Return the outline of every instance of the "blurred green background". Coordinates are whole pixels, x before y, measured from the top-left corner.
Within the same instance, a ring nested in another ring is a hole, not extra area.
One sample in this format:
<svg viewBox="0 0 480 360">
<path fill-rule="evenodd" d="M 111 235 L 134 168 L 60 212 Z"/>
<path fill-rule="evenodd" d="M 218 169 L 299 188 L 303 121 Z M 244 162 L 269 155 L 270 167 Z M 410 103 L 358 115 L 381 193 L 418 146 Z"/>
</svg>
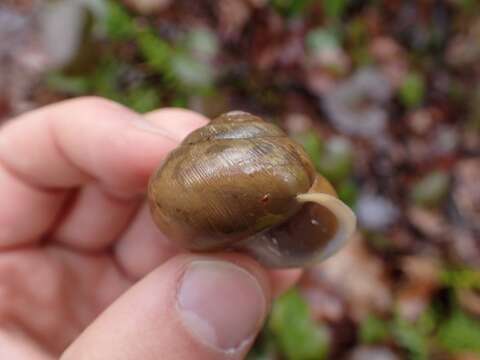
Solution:
<svg viewBox="0 0 480 360">
<path fill-rule="evenodd" d="M 358 360 L 431 359 L 480 360 L 480 3 L 474 0 L 372 1 L 348 0 L 225 0 L 219 1 L 127 0 L 123 1 L 90 0 L 62 1 L 4 0 L 0 6 L 0 120 L 30 109 L 71 97 L 93 94 L 112 99 L 143 113 L 165 105 L 190 108 L 211 117 L 235 109 L 250 111 L 280 125 L 306 148 L 318 170 L 334 183 L 340 197 L 356 211 L 361 227 L 349 246 L 330 260 L 307 271 L 299 285 L 275 302 L 268 322 L 249 356 L 249 360 L 284 360 L 347 359 Z"/>
</svg>

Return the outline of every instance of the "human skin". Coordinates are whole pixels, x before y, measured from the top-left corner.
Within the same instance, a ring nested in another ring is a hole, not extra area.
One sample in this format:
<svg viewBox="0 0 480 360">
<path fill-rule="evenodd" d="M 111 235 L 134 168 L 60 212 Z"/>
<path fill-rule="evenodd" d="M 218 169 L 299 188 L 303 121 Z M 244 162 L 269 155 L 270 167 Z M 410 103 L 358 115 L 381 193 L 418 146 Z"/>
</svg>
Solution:
<svg viewBox="0 0 480 360">
<path fill-rule="evenodd" d="M 55 104 L 23 115 L 5 124 L 0 131 L 0 281 L 0 358 L 21 360 L 132 359 L 240 359 L 244 357 L 262 325 L 272 299 L 293 284 L 300 274 L 299 270 L 268 271 L 248 257 L 238 254 L 190 254 L 179 249 L 154 226 L 144 199 L 149 176 L 168 153 L 190 132 L 208 121 L 204 116 L 186 110 L 166 108 L 142 116 L 114 103 L 97 97 L 86 97 Z"/>
</svg>

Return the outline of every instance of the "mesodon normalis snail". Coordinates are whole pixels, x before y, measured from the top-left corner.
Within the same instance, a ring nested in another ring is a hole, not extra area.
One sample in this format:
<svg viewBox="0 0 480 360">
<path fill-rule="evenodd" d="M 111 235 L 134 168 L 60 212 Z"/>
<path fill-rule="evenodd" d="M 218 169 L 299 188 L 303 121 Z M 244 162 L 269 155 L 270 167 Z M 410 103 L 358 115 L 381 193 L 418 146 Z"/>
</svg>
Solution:
<svg viewBox="0 0 480 360">
<path fill-rule="evenodd" d="M 161 230 L 184 248 L 195 251 L 239 250 L 246 251 L 267 267 L 300 267 L 319 262 L 332 255 L 345 243 L 355 230 L 356 218 L 350 208 L 337 198 L 335 191 L 328 181 L 314 170 L 314 166 L 302 146 L 293 141 L 277 126 L 249 113 L 234 111 L 222 115 L 188 135 L 178 147 L 172 151 L 151 178 L 148 191 L 149 202 L 154 220 Z"/>
</svg>

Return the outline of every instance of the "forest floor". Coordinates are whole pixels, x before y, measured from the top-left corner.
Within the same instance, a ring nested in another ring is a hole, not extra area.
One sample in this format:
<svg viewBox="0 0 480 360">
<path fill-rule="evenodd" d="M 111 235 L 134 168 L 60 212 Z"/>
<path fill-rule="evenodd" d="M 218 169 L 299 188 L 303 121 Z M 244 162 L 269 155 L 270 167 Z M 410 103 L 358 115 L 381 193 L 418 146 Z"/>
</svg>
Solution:
<svg viewBox="0 0 480 360">
<path fill-rule="evenodd" d="M 83 0 L 45 3 L 39 0 L 5 0 L 0 6 L 0 120 L 69 97 L 93 94 L 113 99 L 143 113 L 162 106 L 185 106 L 212 117 L 229 110 L 238 109 L 256 113 L 280 125 L 306 148 L 318 170 L 335 185 L 340 197 L 356 211 L 360 229 L 348 247 L 328 261 L 307 271 L 298 287 L 275 302 L 270 319 L 248 358 L 252 360 L 282 359 L 297 360 L 334 359 L 370 360 L 425 359 L 480 360 L 480 5 L 476 0 L 386 1 L 334 0 L 229 0 L 217 1 L 129 0 L 121 1 Z"/>
</svg>

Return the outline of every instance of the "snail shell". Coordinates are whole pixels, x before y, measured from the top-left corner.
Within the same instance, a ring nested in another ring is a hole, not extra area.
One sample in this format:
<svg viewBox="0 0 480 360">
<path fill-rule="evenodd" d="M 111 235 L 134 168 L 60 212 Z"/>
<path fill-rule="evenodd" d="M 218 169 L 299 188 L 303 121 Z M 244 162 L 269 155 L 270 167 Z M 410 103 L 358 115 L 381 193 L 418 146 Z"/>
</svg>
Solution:
<svg viewBox="0 0 480 360">
<path fill-rule="evenodd" d="M 338 199 L 332 186 L 320 175 L 315 172 L 314 166 L 301 146 L 290 139 L 280 128 L 246 112 L 234 111 L 220 116 L 187 136 L 178 148 L 171 152 L 150 180 L 148 192 L 151 210 L 155 222 L 164 233 L 185 248 L 194 251 L 210 251 L 230 249 L 242 249 L 248 251 L 262 263 L 272 267 L 295 267 L 308 265 L 320 261 L 336 252 L 354 232 L 356 220 L 351 209 Z"/>
</svg>

